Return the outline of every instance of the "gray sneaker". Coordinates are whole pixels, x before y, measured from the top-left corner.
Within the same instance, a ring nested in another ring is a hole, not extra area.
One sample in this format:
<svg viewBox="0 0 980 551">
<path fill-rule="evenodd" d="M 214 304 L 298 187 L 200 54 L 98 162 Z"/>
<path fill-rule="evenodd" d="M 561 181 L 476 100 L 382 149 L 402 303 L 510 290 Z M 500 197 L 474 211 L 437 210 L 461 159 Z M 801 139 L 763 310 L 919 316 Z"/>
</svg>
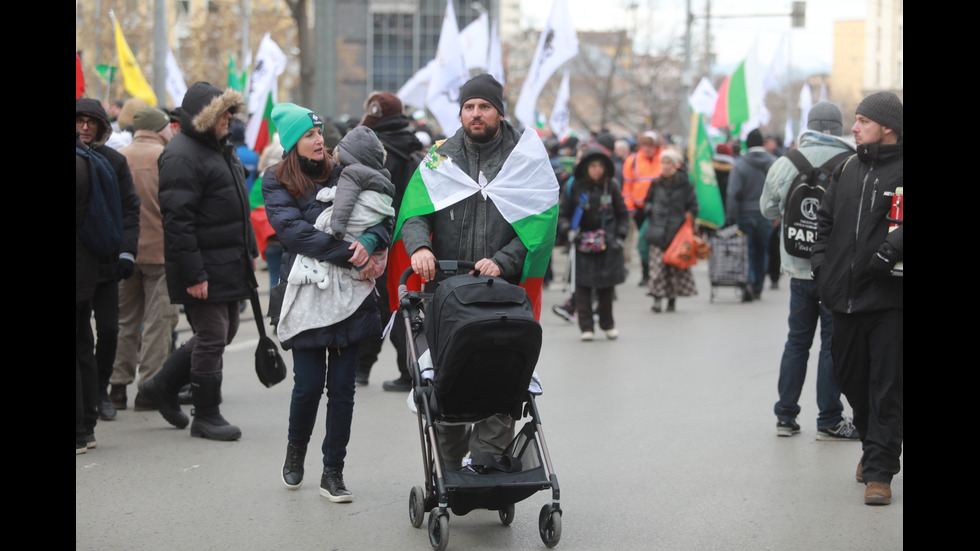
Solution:
<svg viewBox="0 0 980 551">
<path fill-rule="evenodd" d="M 833 429 L 821 429 L 817 431 L 816 439 L 824 441 L 854 441 L 859 440 L 859 435 L 850 418 L 844 416 Z"/>
</svg>

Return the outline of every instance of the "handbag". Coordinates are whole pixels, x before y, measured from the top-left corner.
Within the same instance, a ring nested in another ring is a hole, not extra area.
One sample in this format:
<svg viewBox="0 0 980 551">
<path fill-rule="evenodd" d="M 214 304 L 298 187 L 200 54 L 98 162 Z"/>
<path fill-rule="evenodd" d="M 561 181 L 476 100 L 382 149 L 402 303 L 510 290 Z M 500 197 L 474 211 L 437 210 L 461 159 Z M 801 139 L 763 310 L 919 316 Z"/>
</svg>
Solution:
<svg viewBox="0 0 980 551">
<path fill-rule="evenodd" d="M 696 264 L 697 260 L 695 249 L 693 226 L 690 213 L 688 213 L 684 222 L 681 227 L 675 235 L 664 254 L 663 262 L 682 270 L 687 269 Z"/>
<path fill-rule="evenodd" d="M 600 229 L 580 232 L 579 238 L 576 245 L 577 252 L 585 254 L 597 254 L 606 250 L 607 246 L 605 228 L 605 210 L 601 210 L 600 221 Z M 583 192 L 581 203 L 588 201 L 588 195 Z M 580 204 L 578 209 L 582 209 L 582 204 Z"/>
<path fill-rule="evenodd" d="M 605 251 L 606 247 L 606 238 L 604 229 L 601 228 L 596 230 L 583 232 L 580 235 L 576 247 L 578 252 L 585 254 L 596 254 Z"/>
<path fill-rule="evenodd" d="M 272 338 L 266 335 L 264 326 L 262 313 L 257 288 L 253 287 L 250 299 L 259 335 L 259 341 L 255 353 L 255 365 L 256 373 L 261 383 L 268 388 L 273 386 L 285 379 L 287 372 L 285 363 L 279 352 L 278 346 Z"/>
</svg>

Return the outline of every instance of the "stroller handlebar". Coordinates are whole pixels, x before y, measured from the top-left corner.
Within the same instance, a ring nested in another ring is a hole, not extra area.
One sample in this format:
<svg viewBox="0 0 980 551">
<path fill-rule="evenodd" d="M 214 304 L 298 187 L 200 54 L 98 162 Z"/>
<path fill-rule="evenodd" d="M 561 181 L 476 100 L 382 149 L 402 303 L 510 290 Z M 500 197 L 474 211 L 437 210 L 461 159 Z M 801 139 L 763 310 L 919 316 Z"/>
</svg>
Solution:
<svg viewBox="0 0 980 551">
<path fill-rule="evenodd" d="M 475 263 L 470 261 L 448 260 L 436 260 L 437 279 L 440 275 L 446 277 L 457 275 L 460 270 L 471 270 L 475 269 Z M 408 278 L 415 273 L 413 268 L 409 265 L 405 270 L 400 277 L 399 282 L 399 289 L 403 286 L 407 284 Z"/>
<path fill-rule="evenodd" d="M 456 260 L 436 260 L 436 280 L 457 275 L 464 270 L 475 270 L 475 262 Z M 399 277 L 398 292 L 399 301 L 407 295 L 407 282 L 409 277 L 415 273 L 413 268 L 409 265 Z"/>
</svg>

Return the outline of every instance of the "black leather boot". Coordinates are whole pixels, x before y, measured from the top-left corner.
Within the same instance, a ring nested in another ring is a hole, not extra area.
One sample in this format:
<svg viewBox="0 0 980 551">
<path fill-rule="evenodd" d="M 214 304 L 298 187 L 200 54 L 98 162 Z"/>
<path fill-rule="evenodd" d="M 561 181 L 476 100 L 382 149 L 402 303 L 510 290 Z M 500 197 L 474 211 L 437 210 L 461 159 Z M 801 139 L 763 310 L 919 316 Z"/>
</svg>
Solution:
<svg viewBox="0 0 980 551">
<path fill-rule="evenodd" d="M 190 380 L 191 358 L 191 350 L 185 345 L 174 351 L 167 359 L 159 372 L 149 379 L 139 383 L 138 387 L 140 395 L 157 407 L 162 416 L 171 424 L 180 429 L 185 428 L 190 421 L 187 415 L 181 410 L 177 395 L 180 388 Z"/>
<path fill-rule="evenodd" d="M 231 424 L 220 414 L 222 373 L 195 374 L 191 374 L 191 380 L 194 403 L 193 418 L 191 425 L 191 435 L 212 440 L 225 441 L 236 440 L 241 437 L 241 430 L 236 426 Z"/>
</svg>

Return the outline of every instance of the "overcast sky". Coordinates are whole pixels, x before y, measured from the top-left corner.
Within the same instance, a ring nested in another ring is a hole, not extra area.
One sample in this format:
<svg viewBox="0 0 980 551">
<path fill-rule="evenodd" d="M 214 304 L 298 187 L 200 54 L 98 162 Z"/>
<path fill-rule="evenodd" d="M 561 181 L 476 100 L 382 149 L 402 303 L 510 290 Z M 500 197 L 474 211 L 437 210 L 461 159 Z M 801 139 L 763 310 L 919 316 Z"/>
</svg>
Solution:
<svg viewBox="0 0 980 551">
<path fill-rule="evenodd" d="M 716 55 L 715 72 L 728 72 L 748 54 L 754 40 L 757 44 L 759 62 L 763 68 L 769 64 L 783 36 L 788 38 L 793 71 L 807 73 L 830 72 L 833 42 L 833 21 L 863 19 L 866 12 L 867 0 L 809 0 L 806 6 L 806 28 L 791 29 L 789 14 L 792 2 L 787 0 L 712 0 L 712 16 L 787 14 L 783 16 L 760 17 L 712 18 L 713 51 Z M 633 29 L 627 6 L 634 2 L 637 6 L 635 47 L 642 53 L 648 48 L 655 54 L 671 39 L 681 45 L 685 27 L 685 0 L 566 0 L 577 30 L 600 30 Z M 543 27 L 551 7 L 551 0 L 521 0 L 522 25 L 534 28 Z M 692 30 L 696 43 L 701 43 L 704 33 L 704 18 L 698 17 Z M 707 0 L 691 0 L 691 10 L 698 16 L 703 16 Z"/>
</svg>

